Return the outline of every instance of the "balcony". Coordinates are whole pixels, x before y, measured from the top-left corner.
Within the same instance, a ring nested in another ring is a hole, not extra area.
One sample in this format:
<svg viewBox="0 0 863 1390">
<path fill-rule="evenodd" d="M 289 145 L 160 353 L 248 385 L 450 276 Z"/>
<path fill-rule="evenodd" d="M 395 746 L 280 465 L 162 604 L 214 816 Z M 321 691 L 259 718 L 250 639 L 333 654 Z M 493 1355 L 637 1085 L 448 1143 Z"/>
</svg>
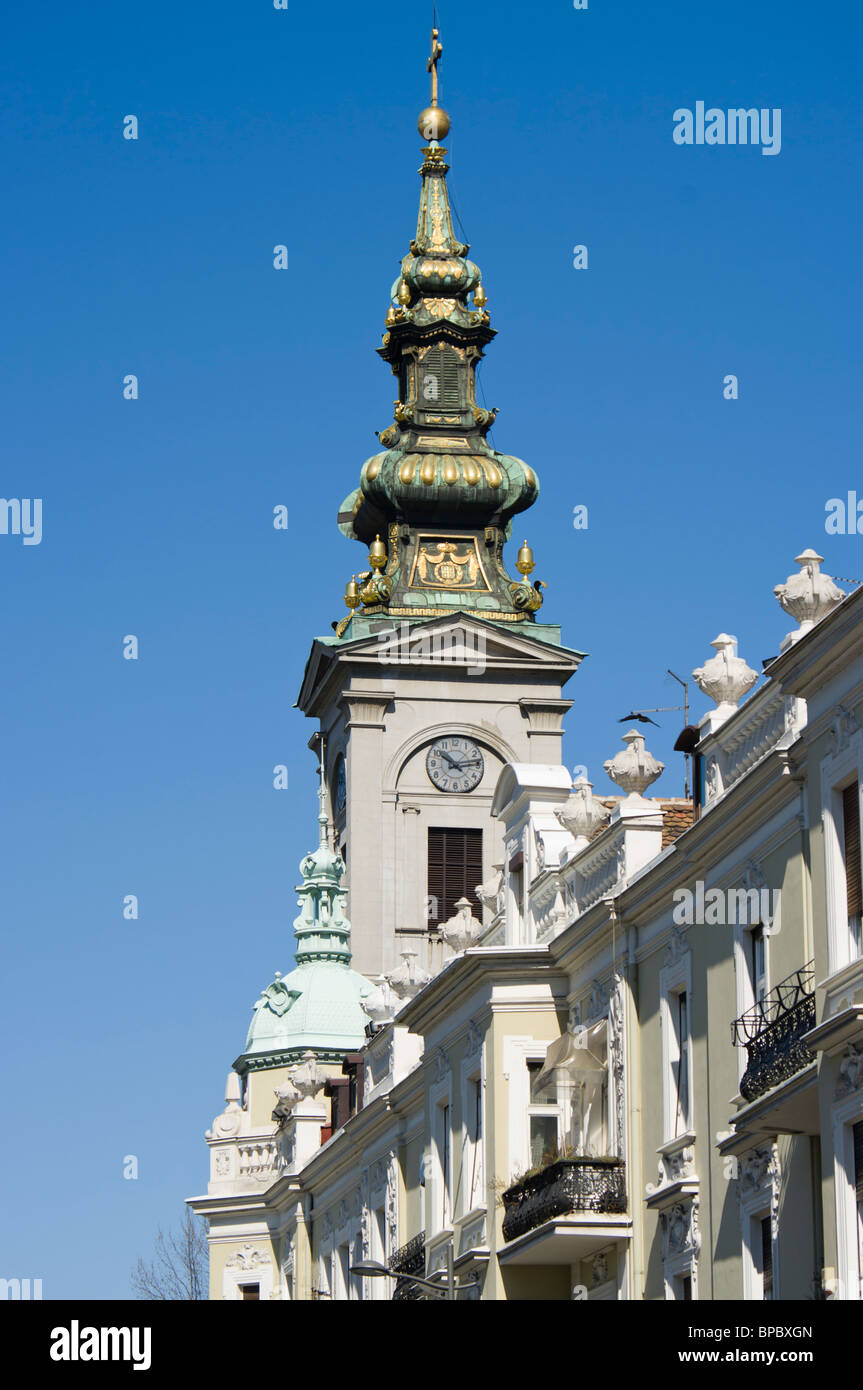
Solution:
<svg viewBox="0 0 863 1390">
<path fill-rule="evenodd" d="M 406 1244 L 398 1249 L 390 1259 L 389 1266 L 392 1272 L 398 1275 L 414 1275 L 422 1278 L 425 1274 L 425 1232 L 423 1231 Z M 392 1297 L 392 1301 L 422 1301 L 424 1297 L 423 1290 L 410 1283 L 405 1279 L 397 1279 Z"/>
<path fill-rule="evenodd" d="M 607 1215 L 626 1213 L 625 1168 L 623 1161 L 617 1158 L 598 1158 L 577 1157 L 559 1160 L 536 1174 L 526 1177 L 503 1193 L 505 1212 L 503 1222 L 504 1241 L 510 1242 L 555 1219 L 583 1213 Z"/>
<path fill-rule="evenodd" d="M 748 1064 L 740 1083 L 740 1095 L 748 1102 L 752 1102 L 799 1073 L 814 1061 L 814 1054 L 802 1039 L 815 1025 L 814 962 L 810 963 L 781 982 L 758 1003 L 731 1024 L 734 1044 L 747 1047 Z"/>
</svg>

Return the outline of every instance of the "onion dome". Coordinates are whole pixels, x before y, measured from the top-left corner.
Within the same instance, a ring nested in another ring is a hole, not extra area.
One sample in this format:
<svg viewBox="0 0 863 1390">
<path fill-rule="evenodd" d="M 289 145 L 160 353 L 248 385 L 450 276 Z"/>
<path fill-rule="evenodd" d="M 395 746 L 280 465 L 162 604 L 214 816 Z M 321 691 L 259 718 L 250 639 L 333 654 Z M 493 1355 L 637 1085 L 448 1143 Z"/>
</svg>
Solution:
<svg viewBox="0 0 863 1390">
<path fill-rule="evenodd" d="M 521 460 L 477 445 L 476 452 L 457 453 L 440 450 L 427 451 L 391 449 L 368 458 L 361 471 L 359 488 L 344 503 L 341 511 L 350 513 L 349 534 L 369 544 L 382 528 L 382 521 L 399 519 L 414 525 L 450 525 L 457 508 L 460 527 L 495 525 L 506 527 L 512 516 L 532 505 L 540 491 L 535 471 Z"/>
</svg>

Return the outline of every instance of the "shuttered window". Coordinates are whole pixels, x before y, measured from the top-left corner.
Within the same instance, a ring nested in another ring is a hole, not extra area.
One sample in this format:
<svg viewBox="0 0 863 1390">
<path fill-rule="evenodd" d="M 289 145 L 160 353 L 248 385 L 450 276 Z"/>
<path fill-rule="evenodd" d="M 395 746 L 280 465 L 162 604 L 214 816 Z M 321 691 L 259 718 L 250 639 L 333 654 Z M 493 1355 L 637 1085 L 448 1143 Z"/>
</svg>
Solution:
<svg viewBox="0 0 863 1390">
<path fill-rule="evenodd" d="M 859 786 L 856 782 L 843 790 L 844 850 L 848 921 L 855 953 L 859 954 L 861 946 L 861 914 L 863 910 L 863 893 L 861 889 L 861 855 L 860 832 Z"/>
<path fill-rule="evenodd" d="M 433 929 L 455 915 L 457 901 L 464 896 L 468 899 L 473 912 L 477 902 L 475 889 L 482 881 L 482 831 L 471 829 L 428 828 L 428 895 L 433 901 L 428 922 Z"/>
<path fill-rule="evenodd" d="M 432 347 L 419 364 L 420 394 L 420 405 L 424 410 L 458 411 L 460 407 L 459 378 L 459 358 L 451 347 Z"/>
</svg>

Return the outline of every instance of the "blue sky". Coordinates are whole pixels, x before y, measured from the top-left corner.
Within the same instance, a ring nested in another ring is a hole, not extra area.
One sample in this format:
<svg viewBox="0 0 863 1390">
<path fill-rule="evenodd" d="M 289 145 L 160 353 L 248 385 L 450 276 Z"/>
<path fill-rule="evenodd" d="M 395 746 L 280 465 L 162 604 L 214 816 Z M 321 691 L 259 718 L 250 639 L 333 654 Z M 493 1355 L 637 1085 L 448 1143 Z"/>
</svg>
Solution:
<svg viewBox="0 0 863 1390">
<path fill-rule="evenodd" d="M 6 329 L 2 341 L 2 495 L 44 499 L 42 544 L 0 535 L 3 765 L 3 996 L 7 1096 L 0 1276 L 42 1278 L 45 1297 L 129 1297 L 129 1269 L 207 1180 L 204 1138 L 260 988 L 290 962 L 298 860 L 315 839 L 312 725 L 293 708 L 311 638 L 344 612 L 340 594 L 365 553 L 338 534 L 334 514 L 391 417 L 393 379 L 376 356 L 391 284 L 415 227 L 430 9 L 424 2 L 225 4 L 49 4 L 5 8 L 0 49 Z M 438 6 L 444 49 L 441 96 L 452 117 L 450 186 L 499 331 L 482 371 L 486 402 L 501 407 L 493 442 L 538 470 L 542 496 L 521 524 L 549 586 L 543 616 L 590 656 L 570 684 L 566 761 L 587 765 L 600 792 L 628 709 L 677 704 L 667 666 L 685 675 L 704 661 L 719 630 L 735 633 L 751 666 L 774 653 L 790 624 L 771 594 L 806 545 L 821 549 L 829 573 L 863 579 L 862 538 L 825 535 L 825 501 L 859 486 L 861 122 L 859 114 L 860 10 L 849 3 L 612 3 L 520 5 L 480 1 Z M 696 104 L 782 108 L 782 150 L 675 145 L 672 112 Z M 669 767 L 656 791 L 682 792 L 674 713 L 647 740 Z M 290 791 L 272 789 L 274 764 L 288 764 Z M 272 508 L 289 506 L 289 531 L 272 530 Z M 122 660 L 126 633 L 139 636 L 140 660 Z M 573 270 L 573 245 L 588 245 L 589 270 Z M 289 246 L 289 270 L 274 271 L 272 247 Z M 122 399 L 125 374 L 139 376 L 139 400 Z M 121 915 L 127 893 L 140 897 L 139 921 Z M 138 115 L 139 140 L 121 138 L 125 115 Z M 572 529 L 575 505 L 589 506 L 589 530 Z M 139 1157 L 139 1180 L 123 1180 L 124 1155 Z M 739 400 L 722 399 L 727 373 L 739 376 Z"/>
</svg>

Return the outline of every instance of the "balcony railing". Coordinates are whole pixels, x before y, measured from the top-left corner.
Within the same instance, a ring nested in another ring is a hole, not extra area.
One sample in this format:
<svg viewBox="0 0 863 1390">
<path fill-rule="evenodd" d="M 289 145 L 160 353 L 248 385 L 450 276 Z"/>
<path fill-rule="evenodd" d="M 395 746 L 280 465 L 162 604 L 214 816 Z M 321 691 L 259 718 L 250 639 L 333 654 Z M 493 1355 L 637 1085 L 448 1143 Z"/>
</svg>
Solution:
<svg viewBox="0 0 863 1390">
<path fill-rule="evenodd" d="M 740 1084 L 741 1096 L 748 1101 L 753 1101 L 807 1066 L 815 1056 L 802 1041 L 803 1035 L 815 1026 L 814 961 L 790 975 L 732 1024 L 733 1043 L 747 1048 L 748 1063 Z"/>
<path fill-rule="evenodd" d="M 529 1176 L 512 1185 L 503 1195 L 504 1208 L 503 1233 L 505 1241 L 510 1241 L 556 1217 L 571 1215 L 575 1213 L 624 1213 L 626 1209 L 625 1168 L 623 1160 L 616 1158 L 573 1157 L 556 1161 L 537 1174 Z"/>
<path fill-rule="evenodd" d="M 390 1259 L 389 1266 L 392 1272 L 399 1275 L 415 1275 L 421 1278 L 425 1275 L 425 1232 L 423 1231 L 406 1244 L 398 1249 Z M 393 1301 L 419 1301 L 423 1299 L 423 1292 L 406 1279 L 397 1279 L 392 1297 Z"/>
</svg>

